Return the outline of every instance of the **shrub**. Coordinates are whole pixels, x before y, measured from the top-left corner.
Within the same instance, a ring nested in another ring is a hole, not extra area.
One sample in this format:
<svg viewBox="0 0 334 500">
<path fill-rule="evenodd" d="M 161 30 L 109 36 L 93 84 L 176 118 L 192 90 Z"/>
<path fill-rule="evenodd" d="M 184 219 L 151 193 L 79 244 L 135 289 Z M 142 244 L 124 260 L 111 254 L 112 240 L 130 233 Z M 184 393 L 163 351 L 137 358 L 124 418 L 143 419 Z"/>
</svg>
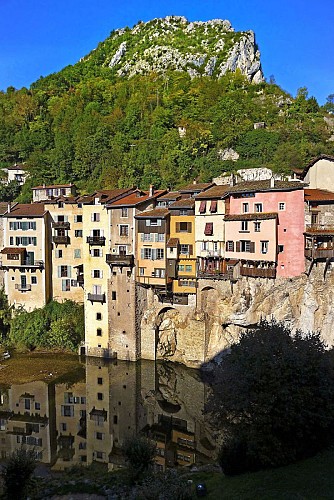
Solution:
<svg viewBox="0 0 334 500">
<path fill-rule="evenodd" d="M 156 448 L 156 444 L 148 438 L 144 436 L 134 436 L 127 441 L 124 446 L 124 451 L 129 467 L 132 478 L 135 480 L 139 478 L 152 467 L 154 459 Z"/>
<path fill-rule="evenodd" d="M 26 497 L 31 477 L 36 464 L 33 450 L 17 449 L 10 457 L 1 472 L 4 483 L 4 487 L 6 498 L 13 500 L 21 500 Z"/>
</svg>

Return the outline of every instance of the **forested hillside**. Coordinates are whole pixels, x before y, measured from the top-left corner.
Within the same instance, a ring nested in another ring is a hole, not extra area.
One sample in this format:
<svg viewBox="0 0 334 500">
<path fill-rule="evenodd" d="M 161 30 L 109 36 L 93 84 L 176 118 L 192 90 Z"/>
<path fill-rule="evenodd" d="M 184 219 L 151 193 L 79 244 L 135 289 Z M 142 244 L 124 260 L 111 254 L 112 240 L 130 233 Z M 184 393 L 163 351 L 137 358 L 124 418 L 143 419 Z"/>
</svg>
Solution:
<svg viewBox="0 0 334 500">
<path fill-rule="evenodd" d="M 174 188 L 193 180 L 206 181 L 226 171 L 242 168 L 266 166 L 278 172 L 287 172 L 294 167 L 301 167 L 319 153 L 334 154 L 334 142 L 328 140 L 334 132 L 330 130 L 331 118 L 313 97 L 309 98 L 306 88 L 300 90 L 294 99 L 273 82 L 251 83 L 238 69 L 235 73 L 229 72 L 219 78 L 212 76 L 191 77 L 187 72 L 167 70 L 163 73 L 150 72 L 146 75 L 116 76 L 114 70 L 89 57 L 89 65 L 84 60 L 57 73 L 37 81 L 28 89 L 9 88 L 0 94 L 0 167 L 6 167 L 16 162 L 26 162 L 32 175 L 20 198 L 28 200 L 31 184 L 74 181 L 82 191 L 91 191 L 97 188 L 124 187 L 136 184 L 146 188 L 152 182 L 155 186 Z M 241 156 L 237 162 L 221 160 L 221 151 L 231 147 Z M 254 130 L 254 122 L 265 122 L 266 128 Z M 180 134 L 179 127 L 184 127 L 185 135 Z"/>
</svg>

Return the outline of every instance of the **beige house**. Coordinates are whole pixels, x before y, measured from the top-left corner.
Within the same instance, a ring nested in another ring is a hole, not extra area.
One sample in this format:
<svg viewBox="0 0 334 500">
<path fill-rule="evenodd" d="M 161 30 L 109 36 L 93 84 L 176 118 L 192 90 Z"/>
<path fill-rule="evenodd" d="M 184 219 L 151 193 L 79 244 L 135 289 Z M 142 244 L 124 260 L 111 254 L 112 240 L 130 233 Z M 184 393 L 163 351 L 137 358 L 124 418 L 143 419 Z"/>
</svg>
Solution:
<svg viewBox="0 0 334 500">
<path fill-rule="evenodd" d="M 5 173 L 6 177 L 3 181 L 4 184 L 9 184 L 9 183 L 14 181 L 21 185 L 25 183 L 28 173 L 24 164 L 16 164 L 10 167 L 4 168 L 1 170 Z"/>
<path fill-rule="evenodd" d="M 51 270 L 50 216 L 43 204 L 17 204 L 10 207 L 9 211 L 3 216 L 4 234 L 4 247 L 1 251 L 1 268 L 4 272 L 5 291 L 8 296 L 9 303 L 18 306 L 22 306 L 28 311 L 44 306 L 52 297 Z"/>
<path fill-rule="evenodd" d="M 300 179 L 307 184 L 309 189 L 321 189 L 334 191 L 334 156 L 322 154 L 312 160 L 309 164 L 305 166 L 303 170 L 295 171 L 296 176 Z"/>
<path fill-rule="evenodd" d="M 33 202 L 38 202 L 48 200 L 62 196 L 68 197 L 75 196 L 76 192 L 76 186 L 73 184 L 61 184 L 57 185 L 47 185 L 37 186 L 32 188 L 33 192 Z"/>
<path fill-rule="evenodd" d="M 83 208 L 79 198 L 72 198 L 60 197 L 53 200 L 46 202 L 45 206 L 49 211 L 51 219 L 52 243 L 52 298 L 60 302 L 67 299 L 82 303 L 84 298 L 83 281 Z"/>
</svg>

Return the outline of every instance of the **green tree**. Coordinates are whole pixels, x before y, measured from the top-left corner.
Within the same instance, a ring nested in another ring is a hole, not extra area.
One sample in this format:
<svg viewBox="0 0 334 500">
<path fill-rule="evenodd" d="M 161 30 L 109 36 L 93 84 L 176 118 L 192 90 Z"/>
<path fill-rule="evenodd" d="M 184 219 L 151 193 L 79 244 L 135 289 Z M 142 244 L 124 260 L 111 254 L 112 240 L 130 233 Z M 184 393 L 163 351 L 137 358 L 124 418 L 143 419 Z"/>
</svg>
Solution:
<svg viewBox="0 0 334 500">
<path fill-rule="evenodd" d="M 32 474 L 36 466 L 36 463 L 33 450 L 28 451 L 22 448 L 15 451 L 9 458 L 2 469 L 1 474 L 4 483 L 5 497 L 12 500 L 22 500 L 28 497 L 27 495 Z"/>
<path fill-rule="evenodd" d="M 220 458 L 224 473 L 231 474 L 268 467 L 284 465 L 315 453 L 330 444 L 334 436 L 334 377 L 331 353 L 327 351 L 319 335 L 314 333 L 304 334 L 297 332 L 294 336 L 288 327 L 276 322 L 269 323 L 262 321 L 257 328 L 248 331 L 241 336 L 239 343 L 232 346 L 230 353 L 226 354 L 221 365 L 216 369 L 212 395 L 207 405 L 207 411 L 211 413 L 216 426 L 224 432 L 224 439 Z"/>
</svg>

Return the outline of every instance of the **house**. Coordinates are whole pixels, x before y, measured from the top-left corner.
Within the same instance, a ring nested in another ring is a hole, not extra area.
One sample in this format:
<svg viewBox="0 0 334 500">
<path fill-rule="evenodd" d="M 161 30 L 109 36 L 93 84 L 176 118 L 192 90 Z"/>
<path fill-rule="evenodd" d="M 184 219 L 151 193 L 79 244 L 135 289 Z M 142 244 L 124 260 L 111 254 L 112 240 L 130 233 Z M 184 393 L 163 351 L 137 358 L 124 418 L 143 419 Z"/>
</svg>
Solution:
<svg viewBox="0 0 334 500">
<path fill-rule="evenodd" d="M 73 184 L 61 184 L 57 185 L 47 185 L 37 186 L 32 188 L 33 192 L 33 202 L 36 202 L 48 200 L 61 196 L 67 197 L 71 197 L 76 195 L 76 186 Z"/>
<path fill-rule="evenodd" d="M 308 185 L 308 189 L 325 189 L 334 190 L 334 156 L 322 154 L 310 161 L 302 170 L 298 169 L 294 169 L 295 177 L 301 180 Z"/>
<path fill-rule="evenodd" d="M 3 181 L 4 184 L 9 184 L 9 183 L 14 181 L 21 185 L 23 185 L 25 182 L 28 175 L 25 164 L 16 164 L 10 167 L 4 168 L 1 170 L 5 173 L 6 177 Z"/>
</svg>

